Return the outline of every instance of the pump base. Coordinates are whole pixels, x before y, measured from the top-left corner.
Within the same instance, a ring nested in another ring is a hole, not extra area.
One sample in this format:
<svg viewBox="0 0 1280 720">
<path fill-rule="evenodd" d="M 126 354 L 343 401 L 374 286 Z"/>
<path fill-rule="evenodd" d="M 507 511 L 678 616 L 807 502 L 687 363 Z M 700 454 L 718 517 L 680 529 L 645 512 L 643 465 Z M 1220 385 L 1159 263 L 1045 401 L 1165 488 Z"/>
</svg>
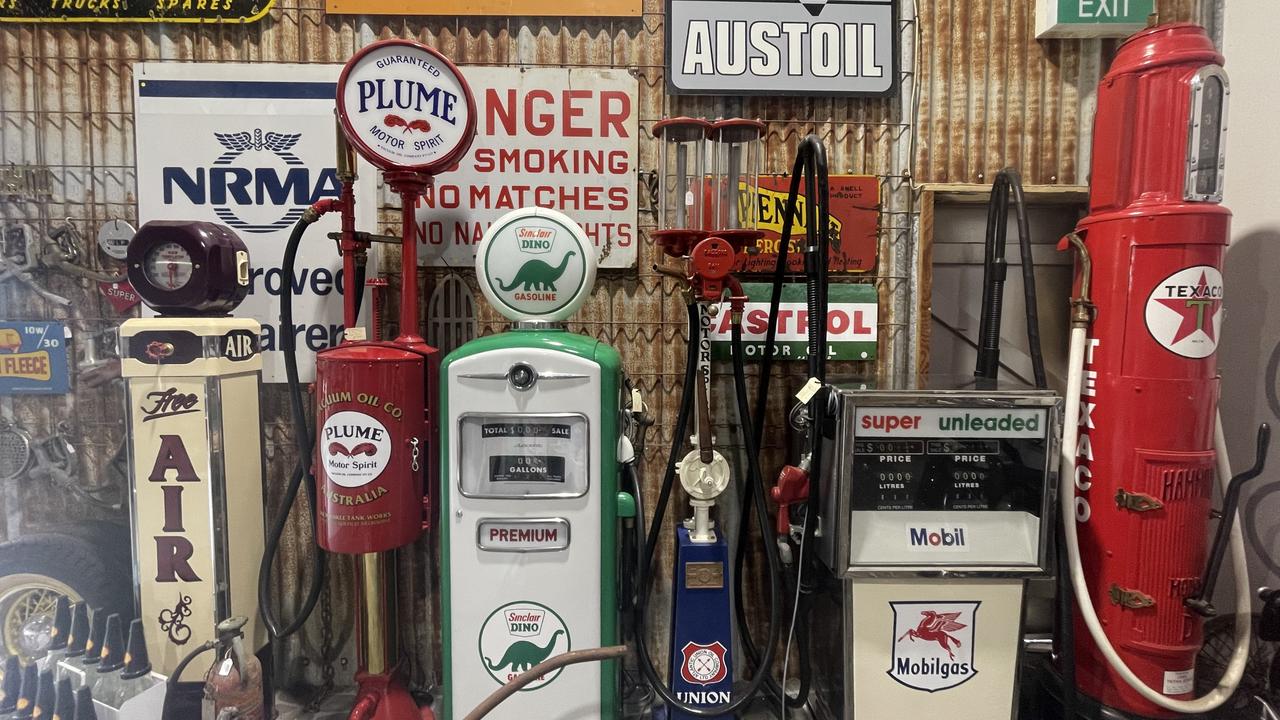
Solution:
<svg viewBox="0 0 1280 720">
<path fill-rule="evenodd" d="M 1068 720 L 1064 715 L 1062 678 L 1056 667 L 1051 662 L 1044 662 L 1040 668 L 1040 686 L 1039 713 L 1034 716 L 1045 720 Z M 1082 693 L 1077 693 L 1075 701 L 1076 707 L 1072 720 L 1158 720 L 1144 716 L 1129 714 L 1102 704 Z M 1184 716 L 1190 718 L 1198 718 L 1203 716 Z"/>
<path fill-rule="evenodd" d="M 390 674 L 371 674 L 359 671 L 356 675 L 358 686 L 356 699 L 348 720 L 435 720 L 434 714 L 430 707 L 419 708 L 416 702 L 405 687 Z"/>
</svg>

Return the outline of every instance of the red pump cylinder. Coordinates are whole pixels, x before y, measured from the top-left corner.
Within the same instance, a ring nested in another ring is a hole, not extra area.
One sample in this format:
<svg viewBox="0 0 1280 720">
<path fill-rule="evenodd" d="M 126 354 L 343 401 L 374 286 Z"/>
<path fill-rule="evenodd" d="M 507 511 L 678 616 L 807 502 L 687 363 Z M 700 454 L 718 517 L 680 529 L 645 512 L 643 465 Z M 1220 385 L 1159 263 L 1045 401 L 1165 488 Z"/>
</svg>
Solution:
<svg viewBox="0 0 1280 720">
<path fill-rule="evenodd" d="M 432 377 L 437 351 L 424 345 L 412 346 L 387 342 L 351 342 L 317 354 L 315 472 L 319 492 L 317 504 L 318 543 L 327 551 L 354 554 L 388 551 L 411 543 L 422 533 L 425 514 L 424 477 L 431 464 L 429 441 L 427 378 Z"/>
<path fill-rule="evenodd" d="M 1075 474 L 1077 523 L 1083 568 L 1091 596 L 1076 602 L 1091 602 L 1118 654 L 1147 685 L 1175 699 L 1191 699 L 1195 658 L 1202 642 L 1202 619 L 1183 605 L 1197 591 L 1207 554 L 1206 539 L 1215 477 L 1214 424 L 1220 388 L 1215 353 L 1220 334 L 1223 294 L 1222 269 L 1231 213 L 1221 206 L 1222 141 L 1227 83 L 1220 56 L 1201 27 L 1178 23 L 1144 30 L 1123 43 L 1099 90 L 1094 135 L 1090 212 L 1077 229 L 1092 259 L 1092 298 L 1096 311 L 1085 356 Z M 1076 616 L 1076 681 L 1081 692 L 1110 707 L 1145 717 L 1177 717 L 1136 694 L 1109 666 Z"/>
</svg>

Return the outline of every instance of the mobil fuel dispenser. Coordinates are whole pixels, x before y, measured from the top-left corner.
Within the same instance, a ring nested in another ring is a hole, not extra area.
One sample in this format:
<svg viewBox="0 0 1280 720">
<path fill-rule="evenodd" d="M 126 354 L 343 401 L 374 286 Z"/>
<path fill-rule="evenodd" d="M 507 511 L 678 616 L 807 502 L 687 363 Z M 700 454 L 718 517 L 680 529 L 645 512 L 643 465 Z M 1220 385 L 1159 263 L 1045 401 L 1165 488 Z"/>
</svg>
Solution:
<svg viewBox="0 0 1280 720">
<path fill-rule="evenodd" d="M 831 596 L 815 603 L 813 626 L 832 630 L 813 634 L 815 702 L 819 717 L 832 720 L 937 717 L 955 720 L 990 720 L 1014 717 L 1027 579 L 1045 573 L 1051 529 L 1051 497 L 1056 475 L 1061 399 L 1049 391 L 990 390 L 904 391 L 840 390 L 839 430 L 830 471 L 822 477 L 822 528 L 817 544 L 819 558 L 833 576 Z"/>
<path fill-rule="evenodd" d="M 562 325 L 591 294 L 596 272 L 596 248 L 574 221 L 559 212 L 537 208 L 509 212 L 490 227 L 476 249 L 478 283 L 490 304 L 514 323 L 512 331 L 471 341 L 446 357 L 441 372 L 442 473 L 440 533 L 441 537 L 445 720 L 461 717 L 491 693 L 548 658 L 573 650 L 612 645 L 617 631 L 616 582 L 617 517 L 631 508 L 630 497 L 617 494 L 621 364 L 615 350 L 597 339 L 567 332 Z M 617 717 L 616 661 L 564 667 L 534 680 L 488 716 L 503 719 L 546 718 L 585 720 Z"/>
</svg>

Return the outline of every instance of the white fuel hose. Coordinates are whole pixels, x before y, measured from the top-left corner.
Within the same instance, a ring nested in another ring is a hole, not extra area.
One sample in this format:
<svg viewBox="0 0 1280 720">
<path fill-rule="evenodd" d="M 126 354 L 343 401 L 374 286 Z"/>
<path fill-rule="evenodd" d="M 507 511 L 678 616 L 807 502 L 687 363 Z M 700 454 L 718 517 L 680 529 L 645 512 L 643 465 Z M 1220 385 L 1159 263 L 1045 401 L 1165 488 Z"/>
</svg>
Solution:
<svg viewBox="0 0 1280 720">
<path fill-rule="evenodd" d="M 1074 325 L 1071 331 L 1059 491 L 1070 573 L 1077 606 L 1094 642 L 1115 671 L 1130 687 L 1155 705 L 1171 711 L 1188 714 L 1204 713 L 1218 708 L 1234 693 L 1241 679 L 1248 659 L 1251 627 L 1251 590 L 1248 580 L 1245 550 L 1239 518 L 1235 519 L 1230 535 L 1230 541 L 1236 597 L 1235 647 L 1225 673 L 1212 691 L 1194 700 L 1176 700 L 1149 687 L 1125 664 L 1103 630 L 1086 583 L 1081 561 L 1075 510 L 1076 494 L 1075 478 L 1079 415 L 1084 359 L 1087 340 L 1087 328 Z M 1215 417 L 1214 447 L 1217 457 L 1217 477 L 1224 490 L 1232 476 L 1220 416 Z"/>
</svg>

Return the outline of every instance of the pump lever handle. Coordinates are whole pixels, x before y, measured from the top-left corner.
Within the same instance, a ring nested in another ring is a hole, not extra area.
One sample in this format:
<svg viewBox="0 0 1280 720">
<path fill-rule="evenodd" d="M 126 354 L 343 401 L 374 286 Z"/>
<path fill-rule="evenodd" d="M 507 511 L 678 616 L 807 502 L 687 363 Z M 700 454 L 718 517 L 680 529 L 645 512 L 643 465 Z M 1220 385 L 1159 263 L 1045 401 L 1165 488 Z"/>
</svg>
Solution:
<svg viewBox="0 0 1280 720">
<path fill-rule="evenodd" d="M 1197 595 L 1185 599 L 1183 604 L 1203 617 L 1213 617 L 1218 613 L 1211 600 L 1226 550 L 1231 530 L 1236 517 L 1241 492 L 1245 483 L 1258 477 L 1264 471 L 1270 440 L 1270 425 L 1263 422 L 1259 427 L 1256 438 L 1255 464 L 1247 470 L 1232 477 L 1228 483 L 1225 491 L 1221 519 L 1218 525 L 1210 551 L 1206 568 Z"/>
</svg>

